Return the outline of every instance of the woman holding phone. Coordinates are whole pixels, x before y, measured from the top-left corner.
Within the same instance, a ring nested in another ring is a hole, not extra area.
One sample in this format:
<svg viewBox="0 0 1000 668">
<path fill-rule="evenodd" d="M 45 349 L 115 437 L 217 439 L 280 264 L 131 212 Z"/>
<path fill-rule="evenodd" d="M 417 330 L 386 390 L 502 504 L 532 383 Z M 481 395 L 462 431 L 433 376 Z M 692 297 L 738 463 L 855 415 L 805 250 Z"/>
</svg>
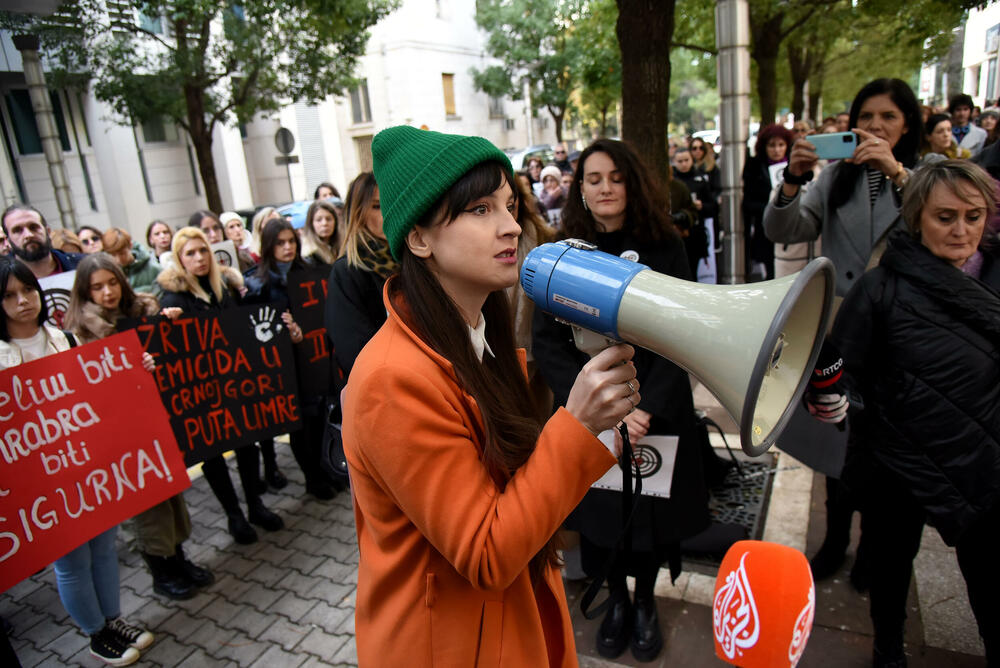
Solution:
<svg viewBox="0 0 1000 668">
<path fill-rule="evenodd" d="M 613 346 L 595 357 L 579 375 L 566 406 L 543 424 L 531 400 L 524 372 L 524 354 L 517 352 L 505 289 L 517 282 L 517 197 L 510 184 L 514 177 L 508 157 L 483 138 L 442 134 L 401 125 L 381 131 L 371 145 L 387 241 L 401 272 L 386 283 L 383 301 L 389 317 L 355 361 L 344 395 L 344 446 L 350 470 L 360 554 L 355 625 L 359 665 L 501 665 L 524 666 L 575 666 L 576 650 L 553 538 L 562 521 L 593 483 L 615 463 L 615 456 L 595 436 L 620 422 L 639 400 L 630 345 Z"/>
<path fill-rule="evenodd" d="M 837 272 L 835 294 L 842 299 L 864 273 L 874 251 L 892 230 L 905 229 L 901 211 L 903 190 L 919 157 L 918 152 L 923 143 L 924 126 L 919 105 L 910 87 L 900 79 L 878 79 L 865 85 L 857 94 L 850 109 L 849 124 L 859 139 L 852 157 L 827 165 L 803 195 L 802 186 L 810 180 L 820 158 L 813 144 L 804 138 L 794 142 L 778 193 L 768 204 L 764 213 L 764 231 L 774 243 L 793 243 L 816 240 L 822 233 L 823 254 L 833 261 Z M 823 579 L 836 573 L 846 558 L 853 507 L 845 489 L 836 478 L 827 477 L 827 534 L 822 546 L 811 562 L 814 578 Z M 856 587 L 863 588 L 866 579 L 861 568 L 851 574 Z M 847 405 L 844 401 L 839 419 L 846 415 Z"/>
</svg>

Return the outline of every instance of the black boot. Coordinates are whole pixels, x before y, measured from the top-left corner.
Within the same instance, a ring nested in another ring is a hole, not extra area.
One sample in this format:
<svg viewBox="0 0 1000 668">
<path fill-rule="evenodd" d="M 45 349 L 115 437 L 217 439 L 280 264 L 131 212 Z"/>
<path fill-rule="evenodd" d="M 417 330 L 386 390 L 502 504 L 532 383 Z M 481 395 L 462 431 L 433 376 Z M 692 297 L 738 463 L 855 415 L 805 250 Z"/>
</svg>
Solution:
<svg viewBox="0 0 1000 668">
<path fill-rule="evenodd" d="M 183 578 L 178 575 L 168 558 L 141 553 L 142 557 L 147 565 L 153 577 L 153 591 L 172 599 L 179 600 L 190 599 L 195 593 L 191 585 Z"/>
<path fill-rule="evenodd" d="M 323 476 L 317 475 L 307 477 L 306 485 L 306 492 L 321 500 L 331 500 L 336 496 L 337 490 L 331 485 L 324 480 Z"/>
<path fill-rule="evenodd" d="M 616 589 L 608 596 L 612 597 L 610 606 L 598 630 L 597 637 L 597 649 L 599 654 L 606 658 L 615 658 L 622 654 L 627 646 L 632 624 L 632 610 L 627 589 Z"/>
<path fill-rule="evenodd" d="M 251 544 L 257 541 L 257 534 L 247 521 L 242 511 L 225 460 L 219 456 L 205 460 L 202 465 L 203 474 L 227 516 L 229 531 L 238 544 Z M 244 449 L 239 447 L 237 454 Z"/>
<path fill-rule="evenodd" d="M 659 625 L 655 598 L 651 596 L 637 596 L 633 608 L 633 621 L 631 645 L 631 650 L 635 659 L 641 662 L 648 662 L 654 660 L 662 650 L 663 644 L 662 634 Z"/>
<path fill-rule="evenodd" d="M 277 531 L 284 528 L 284 524 L 281 517 L 267 509 L 259 498 L 248 500 L 248 518 L 251 523 L 260 526 L 268 531 Z"/>
<path fill-rule="evenodd" d="M 233 513 L 227 513 L 229 531 L 237 543 L 245 545 L 255 543 L 258 539 L 257 533 L 254 529 L 248 522 L 240 509 Z"/>
<path fill-rule="evenodd" d="M 846 560 L 846 551 L 850 541 L 850 531 L 853 508 L 840 481 L 828 476 L 826 482 L 827 494 L 826 507 L 827 511 L 826 526 L 826 535 L 820 549 L 810 561 L 810 565 L 814 580 L 823 580 L 835 574 Z"/>
<path fill-rule="evenodd" d="M 215 580 L 214 575 L 209 571 L 196 565 L 188 559 L 184 553 L 182 544 L 176 546 L 175 554 L 170 559 L 174 568 L 175 573 L 184 579 L 191 585 L 195 587 L 205 587 L 211 585 Z"/>
<path fill-rule="evenodd" d="M 268 439 L 260 442 L 260 448 L 263 461 L 266 483 L 272 488 L 278 490 L 284 488 L 288 483 L 287 478 L 282 474 L 277 465 L 274 440 Z"/>
</svg>

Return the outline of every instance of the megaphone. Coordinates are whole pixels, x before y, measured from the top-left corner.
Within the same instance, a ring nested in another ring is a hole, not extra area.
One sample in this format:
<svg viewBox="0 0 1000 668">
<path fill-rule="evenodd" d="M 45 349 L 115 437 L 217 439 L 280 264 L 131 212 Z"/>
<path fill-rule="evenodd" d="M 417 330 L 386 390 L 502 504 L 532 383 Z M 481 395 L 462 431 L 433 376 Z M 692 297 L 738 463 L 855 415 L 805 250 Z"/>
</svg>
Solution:
<svg viewBox="0 0 1000 668">
<path fill-rule="evenodd" d="M 542 310 L 571 325 L 594 332 L 613 342 L 623 340 L 650 350 L 674 362 L 700 380 L 739 424 L 742 449 L 752 457 L 766 452 L 789 421 L 817 360 L 832 305 L 835 276 L 832 263 L 824 257 L 812 261 L 800 273 L 770 281 L 741 285 L 708 285 L 677 279 L 651 270 L 648 266 L 602 252 L 588 242 L 573 239 L 540 245 L 529 253 L 522 265 L 520 280 L 525 292 Z"/>
</svg>

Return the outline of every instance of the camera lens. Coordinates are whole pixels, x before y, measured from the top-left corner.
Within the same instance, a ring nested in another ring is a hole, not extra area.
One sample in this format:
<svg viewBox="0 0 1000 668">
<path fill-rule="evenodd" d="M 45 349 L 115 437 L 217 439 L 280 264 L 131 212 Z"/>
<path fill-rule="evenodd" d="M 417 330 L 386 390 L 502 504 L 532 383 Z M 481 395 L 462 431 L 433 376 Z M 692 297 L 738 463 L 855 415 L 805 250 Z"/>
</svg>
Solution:
<svg viewBox="0 0 1000 668">
<path fill-rule="evenodd" d="M 842 141 L 845 143 L 850 143 L 852 137 L 848 134 L 846 134 L 842 137 Z"/>
</svg>

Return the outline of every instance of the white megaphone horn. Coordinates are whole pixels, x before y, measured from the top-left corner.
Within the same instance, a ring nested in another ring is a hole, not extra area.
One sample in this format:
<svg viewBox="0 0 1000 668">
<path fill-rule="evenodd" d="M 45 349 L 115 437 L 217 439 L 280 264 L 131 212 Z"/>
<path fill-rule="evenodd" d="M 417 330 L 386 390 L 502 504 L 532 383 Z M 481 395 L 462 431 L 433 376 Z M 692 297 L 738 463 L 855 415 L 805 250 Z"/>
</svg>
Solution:
<svg viewBox="0 0 1000 668">
<path fill-rule="evenodd" d="M 751 456 L 761 455 L 772 445 L 786 425 L 816 363 L 832 306 L 835 276 L 832 263 L 826 258 L 815 259 L 797 274 L 770 281 L 739 285 L 714 285 L 691 282 L 654 272 L 647 266 L 604 253 L 588 242 L 573 239 L 540 245 L 529 253 L 521 268 L 521 286 L 538 307 L 573 326 L 594 332 L 614 342 L 621 340 L 647 348 L 684 368 L 707 387 L 739 425 L 742 449 Z"/>
</svg>

